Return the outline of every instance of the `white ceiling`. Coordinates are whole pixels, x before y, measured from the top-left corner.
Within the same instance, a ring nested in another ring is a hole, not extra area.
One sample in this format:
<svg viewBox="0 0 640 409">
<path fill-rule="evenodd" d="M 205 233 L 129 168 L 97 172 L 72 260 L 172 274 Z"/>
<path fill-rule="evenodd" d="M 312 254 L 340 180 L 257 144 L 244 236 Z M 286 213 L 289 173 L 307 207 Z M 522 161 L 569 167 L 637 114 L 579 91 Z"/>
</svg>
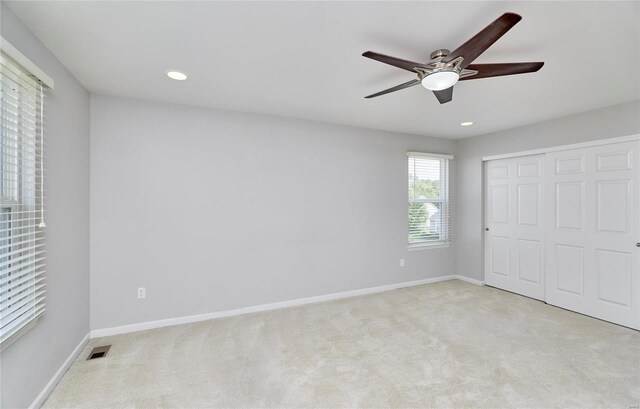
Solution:
<svg viewBox="0 0 640 409">
<path fill-rule="evenodd" d="M 433 136 L 460 138 L 514 127 L 633 100 L 640 98 L 640 82 L 637 76 L 640 65 L 640 2 L 250 2 L 7 2 L 12 10 L 91 92 L 329 122 Z M 442 47 L 453 50 L 507 10 L 523 15 L 523 19 L 475 62 L 545 61 L 545 65 L 538 73 L 462 82 L 455 86 L 453 102 L 441 106 L 430 92 L 419 86 L 366 101 L 363 96 L 413 79 L 411 73 L 362 57 L 362 51 L 371 50 L 407 59 L 426 62 L 431 51 Z M 188 72 L 189 81 L 178 82 L 167 79 L 163 73 L 169 68 Z M 458 124 L 463 121 L 475 121 L 474 127 L 462 128 Z"/>
</svg>

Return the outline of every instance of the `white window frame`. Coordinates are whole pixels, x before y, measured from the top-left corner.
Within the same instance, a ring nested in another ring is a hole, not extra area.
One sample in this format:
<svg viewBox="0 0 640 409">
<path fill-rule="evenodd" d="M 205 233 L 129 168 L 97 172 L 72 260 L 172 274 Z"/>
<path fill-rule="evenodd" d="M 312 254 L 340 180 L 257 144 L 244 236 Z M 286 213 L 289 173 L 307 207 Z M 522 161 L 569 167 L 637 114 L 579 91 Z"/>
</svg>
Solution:
<svg viewBox="0 0 640 409">
<path fill-rule="evenodd" d="M 413 242 L 410 241 L 410 221 L 407 219 L 407 230 L 408 250 L 412 251 L 426 249 L 449 247 L 451 240 L 451 225 L 450 174 L 449 169 L 450 165 L 449 161 L 453 159 L 453 155 L 422 152 L 407 152 L 407 177 L 411 175 L 409 165 L 411 158 L 423 158 L 441 161 L 440 172 L 440 197 L 433 199 L 410 199 L 409 194 L 409 187 L 407 183 L 407 193 L 406 191 L 407 203 L 407 209 L 409 209 L 412 203 L 439 203 L 442 214 L 441 219 L 441 224 L 447 228 L 441 230 L 440 234 L 438 239 Z"/>
<path fill-rule="evenodd" d="M 35 144 L 35 188 L 40 192 L 34 193 L 37 204 L 34 211 L 38 213 L 39 226 L 31 233 L 36 243 L 30 243 L 31 254 L 25 259 L 27 263 L 33 263 L 33 279 L 24 275 L 16 279 L 20 281 L 28 278 L 32 284 L 33 303 L 34 307 L 33 312 L 26 315 L 28 319 L 22 320 L 20 325 L 2 336 L 5 337 L 0 344 L 0 350 L 4 350 L 17 340 L 25 333 L 34 327 L 46 308 L 44 288 L 44 208 L 43 188 L 44 176 L 44 155 L 43 106 L 44 91 L 53 89 L 54 81 L 3 37 L 0 37 L 0 50 L 26 73 L 40 83 L 40 94 L 38 98 L 40 111 L 36 128 L 39 135 Z M 0 206 L 3 210 L 8 209 L 10 214 L 8 218 L 12 219 L 16 212 L 25 212 L 22 202 L 10 197 L 0 197 Z M 5 264 L 13 258 L 9 255 L 26 245 L 24 239 L 20 239 L 19 247 L 16 249 L 10 232 L 8 237 L 3 239 L 6 243 L 9 260 L 5 260 Z M 16 164 L 17 169 L 12 172 L 22 175 L 23 170 L 20 164 Z M 23 214 L 19 216 L 18 223 L 25 223 L 26 219 Z M 8 297 L 5 301 L 11 300 L 11 293 L 6 291 L 2 297 Z M 23 176 L 19 176 L 17 184 L 21 185 Z M 11 263 L 4 267 L 11 268 Z M 24 285 L 24 281 L 17 285 Z"/>
</svg>

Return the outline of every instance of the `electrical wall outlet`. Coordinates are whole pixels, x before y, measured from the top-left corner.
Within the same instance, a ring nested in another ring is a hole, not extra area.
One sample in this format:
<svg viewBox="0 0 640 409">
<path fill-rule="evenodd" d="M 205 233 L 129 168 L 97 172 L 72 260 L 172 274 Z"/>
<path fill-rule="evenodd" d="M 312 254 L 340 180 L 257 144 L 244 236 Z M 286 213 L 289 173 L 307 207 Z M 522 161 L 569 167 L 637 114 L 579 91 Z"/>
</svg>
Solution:
<svg viewBox="0 0 640 409">
<path fill-rule="evenodd" d="M 400 267 L 404 267 L 405 265 L 405 259 L 400 259 Z"/>
<path fill-rule="evenodd" d="M 144 287 L 139 287 L 137 291 L 137 298 L 140 299 L 144 299 L 146 296 L 146 288 Z"/>
</svg>

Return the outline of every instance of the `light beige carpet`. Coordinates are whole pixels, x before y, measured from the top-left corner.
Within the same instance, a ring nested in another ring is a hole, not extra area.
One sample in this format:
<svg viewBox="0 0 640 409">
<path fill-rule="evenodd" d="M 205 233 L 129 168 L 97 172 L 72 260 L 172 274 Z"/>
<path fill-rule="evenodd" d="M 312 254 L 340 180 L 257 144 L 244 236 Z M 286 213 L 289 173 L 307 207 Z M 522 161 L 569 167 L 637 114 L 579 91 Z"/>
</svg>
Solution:
<svg viewBox="0 0 640 409">
<path fill-rule="evenodd" d="M 617 407 L 626 409 L 640 403 L 640 333 L 493 288 L 476 286 L 459 281 L 449 281 L 350 299 L 215 320 L 92 340 L 44 404 L 46 408 L 81 407 L 85 408 L 232 407 L 457 407 L 543 407 Z M 106 358 L 90 361 L 84 360 L 92 347 L 108 343 L 114 345 Z"/>
</svg>

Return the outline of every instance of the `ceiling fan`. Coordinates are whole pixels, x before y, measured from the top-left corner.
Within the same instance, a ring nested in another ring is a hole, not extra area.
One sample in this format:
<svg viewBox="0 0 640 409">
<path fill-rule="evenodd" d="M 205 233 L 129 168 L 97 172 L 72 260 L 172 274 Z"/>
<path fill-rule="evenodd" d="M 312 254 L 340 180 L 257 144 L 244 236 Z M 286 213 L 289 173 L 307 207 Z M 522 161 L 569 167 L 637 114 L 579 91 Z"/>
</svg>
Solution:
<svg viewBox="0 0 640 409">
<path fill-rule="evenodd" d="M 514 13 L 505 13 L 451 53 L 445 49 L 440 49 L 431 53 L 429 62 L 421 63 L 396 58 L 370 51 L 366 51 L 363 56 L 415 73 L 418 78 L 396 86 L 365 97 L 372 98 L 421 84 L 426 88 L 434 93 L 439 102 L 443 104 L 451 101 L 453 96 L 453 86 L 459 81 L 518 74 L 538 71 L 545 64 L 542 62 L 471 64 L 474 60 L 521 20 L 521 16 Z"/>
</svg>

